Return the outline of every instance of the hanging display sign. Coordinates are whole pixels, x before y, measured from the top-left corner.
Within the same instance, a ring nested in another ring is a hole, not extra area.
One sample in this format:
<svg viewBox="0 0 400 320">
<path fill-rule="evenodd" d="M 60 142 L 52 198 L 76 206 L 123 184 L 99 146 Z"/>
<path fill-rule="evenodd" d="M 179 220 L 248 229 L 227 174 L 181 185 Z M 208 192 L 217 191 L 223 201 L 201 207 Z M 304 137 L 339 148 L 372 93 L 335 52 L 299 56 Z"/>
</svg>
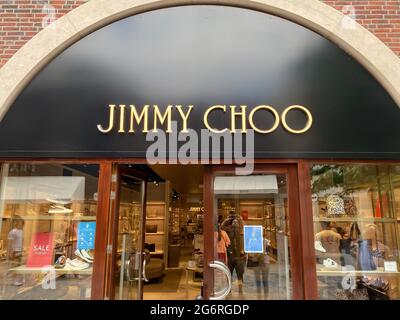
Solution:
<svg viewBox="0 0 400 320">
<path fill-rule="evenodd" d="M 96 226 L 96 222 L 80 222 L 78 225 L 78 234 L 77 249 L 80 250 L 84 249 L 86 250 L 90 250 L 94 249 L 95 232 Z"/>
<path fill-rule="evenodd" d="M 244 249 L 245 253 L 262 253 L 264 252 L 263 247 L 263 227 L 261 226 L 252 226 L 246 225 L 248 226 L 244 226 Z"/>
</svg>

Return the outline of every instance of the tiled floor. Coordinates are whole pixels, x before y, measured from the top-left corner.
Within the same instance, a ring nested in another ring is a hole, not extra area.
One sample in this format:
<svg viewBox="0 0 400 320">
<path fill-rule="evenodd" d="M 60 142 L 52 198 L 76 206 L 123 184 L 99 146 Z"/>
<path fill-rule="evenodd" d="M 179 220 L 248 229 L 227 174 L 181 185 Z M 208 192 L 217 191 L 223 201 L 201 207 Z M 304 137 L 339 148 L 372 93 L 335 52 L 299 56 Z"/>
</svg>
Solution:
<svg viewBox="0 0 400 320">
<path fill-rule="evenodd" d="M 259 281 L 257 286 L 256 268 L 246 268 L 243 277 L 243 284 L 241 290 L 237 278 L 235 270 L 232 276 L 232 289 L 227 298 L 236 300 L 240 299 L 251 300 L 277 299 L 282 300 L 291 298 L 292 290 L 291 281 L 286 279 L 286 270 L 284 264 L 271 263 L 266 274 L 267 278 L 265 284 L 268 289 L 264 291 L 264 283 Z M 166 272 L 166 277 L 162 283 L 150 284 L 145 285 L 144 290 L 144 299 L 151 300 L 184 300 L 186 299 L 193 300 L 200 295 L 200 287 L 195 288 L 186 284 L 186 273 L 185 269 L 187 261 L 191 259 L 191 248 L 187 247 L 182 250 L 179 268 L 174 268 L 183 270 L 183 273 L 171 272 L 173 273 Z M 223 288 L 226 284 L 226 280 L 224 275 L 218 271 L 215 272 L 215 281 L 216 291 Z M 168 284 L 176 289 L 167 288 Z M 192 277 L 191 272 L 187 276 Z"/>
<path fill-rule="evenodd" d="M 185 299 L 194 300 L 200 293 L 200 288 L 193 287 L 186 284 L 186 269 L 187 261 L 191 259 L 192 248 L 189 242 L 186 247 L 181 248 L 179 267 L 175 268 L 170 268 L 166 270 L 166 275 L 162 281 L 162 283 L 146 284 L 144 287 L 144 299 L 147 300 L 187 300 Z M 177 270 L 181 270 L 181 272 L 173 272 Z M 168 283 L 171 288 L 168 288 Z"/>
</svg>

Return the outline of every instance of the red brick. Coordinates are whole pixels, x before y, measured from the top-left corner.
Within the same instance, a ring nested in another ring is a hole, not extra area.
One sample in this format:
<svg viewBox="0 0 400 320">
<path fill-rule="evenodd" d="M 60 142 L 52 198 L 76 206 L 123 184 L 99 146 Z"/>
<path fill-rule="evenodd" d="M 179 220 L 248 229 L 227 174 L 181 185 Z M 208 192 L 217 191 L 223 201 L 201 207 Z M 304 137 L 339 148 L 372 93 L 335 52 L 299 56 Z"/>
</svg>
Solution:
<svg viewBox="0 0 400 320">
<path fill-rule="evenodd" d="M 12 55 L 10 52 L 14 53 L 39 32 L 42 30 L 42 20 L 46 13 L 42 13 L 43 5 L 38 0 L 14 0 L 13 3 L 1 6 L 3 10 L 0 14 L 0 46 L 3 50 L 0 53 L 0 67 L 5 64 Z M 337 10 L 342 12 L 344 6 L 351 5 L 355 8 L 355 12 L 358 22 L 379 38 L 397 54 L 400 56 L 400 0 L 319 0 L 331 6 Z M 75 8 L 87 2 L 87 0 L 51 0 L 50 3 L 56 10 L 56 17 L 59 18 Z M 9 48 L 6 53 L 4 48 Z"/>
</svg>

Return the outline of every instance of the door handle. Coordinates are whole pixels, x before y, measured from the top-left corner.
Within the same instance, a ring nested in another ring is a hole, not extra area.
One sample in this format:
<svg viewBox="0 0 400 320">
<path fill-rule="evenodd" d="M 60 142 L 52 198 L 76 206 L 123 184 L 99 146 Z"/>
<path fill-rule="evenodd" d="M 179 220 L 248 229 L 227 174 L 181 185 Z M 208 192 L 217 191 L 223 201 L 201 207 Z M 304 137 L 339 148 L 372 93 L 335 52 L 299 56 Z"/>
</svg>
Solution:
<svg viewBox="0 0 400 320">
<path fill-rule="evenodd" d="M 126 272 L 128 281 L 132 281 L 130 273 L 130 260 L 129 258 L 127 262 L 126 260 L 126 266 L 125 264 L 126 270 Z"/>
<path fill-rule="evenodd" d="M 212 261 L 209 263 L 209 267 L 217 269 L 222 271 L 225 275 L 227 279 L 228 285 L 226 288 L 219 291 L 214 294 L 214 296 L 210 297 L 210 300 L 222 300 L 230 293 L 232 286 L 231 273 L 227 266 L 223 263 L 219 261 Z"/>
<path fill-rule="evenodd" d="M 146 266 L 145 252 L 141 254 L 145 257 L 143 257 L 143 262 L 142 277 L 131 278 L 130 270 L 131 260 L 132 259 L 128 259 L 125 264 L 126 268 L 126 273 L 128 281 L 133 281 L 144 280 L 145 282 L 149 282 L 149 280 L 147 278 L 145 270 Z M 141 255 L 139 254 L 138 254 L 139 256 Z M 136 258 L 138 257 L 137 255 Z M 137 270 L 136 268 L 135 270 Z"/>
<path fill-rule="evenodd" d="M 144 255 L 143 262 L 143 266 L 142 273 L 143 279 L 145 282 L 149 282 L 149 281 L 146 276 L 146 258 Z"/>
</svg>

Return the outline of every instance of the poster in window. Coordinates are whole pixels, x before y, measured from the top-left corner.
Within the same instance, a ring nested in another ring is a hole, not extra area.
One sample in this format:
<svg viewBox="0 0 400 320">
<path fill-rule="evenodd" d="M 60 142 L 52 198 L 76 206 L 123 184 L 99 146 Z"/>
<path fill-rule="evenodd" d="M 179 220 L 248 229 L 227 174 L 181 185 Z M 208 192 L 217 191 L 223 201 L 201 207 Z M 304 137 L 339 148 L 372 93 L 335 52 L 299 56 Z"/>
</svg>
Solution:
<svg viewBox="0 0 400 320">
<path fill-rule="evenodd" d="M 38 232 L 33 235 L 31 243 L 28 257 L 27 262 L 27 267 L 42 267 L 52 265 L 53 260 L 54 242 L 54 234 L 47 232 Z"/>
<path fill-rule="evenodd" d="M 244 226 L 244 251 L 247 253 L 263 253 L 263 227 L 261 226 L 252 226 L 246 225 L 248 226 Z"/>
<path fill-rule="evenodd" d="M 84 249 L 86 250 L 90 250 L 94 249 L 94 242 L 95 236 L 96 222 L 80 222 L 78 225 L 78 234 L 77 249 L 80 250 Z"/>
</svg>

